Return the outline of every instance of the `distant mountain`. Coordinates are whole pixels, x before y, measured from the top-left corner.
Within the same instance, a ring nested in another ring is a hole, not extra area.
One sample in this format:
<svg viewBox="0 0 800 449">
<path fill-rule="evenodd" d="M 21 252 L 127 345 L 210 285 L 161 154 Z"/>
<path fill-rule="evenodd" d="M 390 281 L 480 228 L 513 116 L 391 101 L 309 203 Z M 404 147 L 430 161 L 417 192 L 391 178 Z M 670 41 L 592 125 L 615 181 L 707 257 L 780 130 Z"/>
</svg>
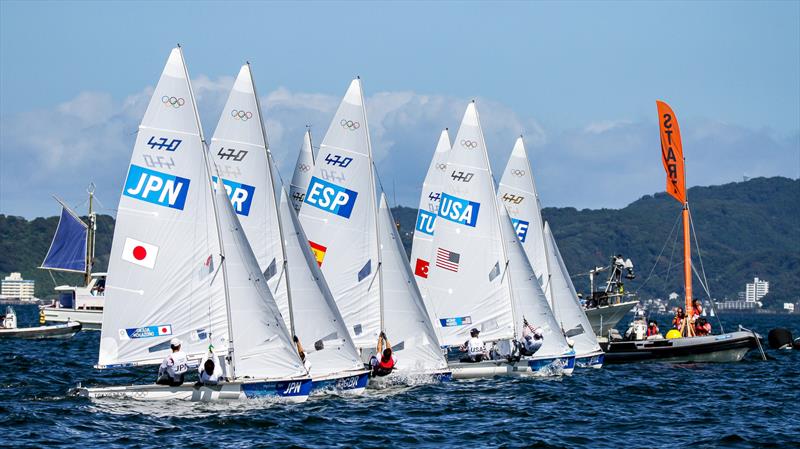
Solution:
<svg viewBox="0 0 800 449">
<path fill-rule="evenodd" d="M 800 181 L 774 177 L 752 179 L 746 182 L 688 189 L 691 208 L 701 252 L 693 251 L 693 260 L 699 271 L 701 255 L 713 298 L 734 298 L 755 275 L 770 282 L 770 294 L 763 300 L 767 306 L 778 307 L 785 301 L 796 301 L 800 294 Z M 644 297 L 667 297 L 670 292 L 682 292 L 682 250 L 679 224 L 680 204 L 663 193 L 645 196 L 622 209 L 578 210 L 574 208 L 545 208 L 542 213 L 553 229 L 563 256 L 579 291 L 588 291 L 588 276 L 580 275 L 595 266 L 608 264 L 610 256 L 619 253 L 631 258 L 636 267 L 637 278 L 626 285 L 629 291 L 639 289 Z M 53 296 L 53 281 L 47 271 L 37 269 L 45 255 L 59 217 L 39 218 L 29 221 L 24 218 L 0 215 L 0 275 L 5 276 L 11 271 L 21 271 L 24 278 L 37 280 L 37 297 Z M 98 218 L 96 270 L 103 270 L 107 267 L 114 221 L 112 217 L 103 215 Z M 405 246 L 409 250 L 416 217 L 416 209 L 401 206 L 393 209 Z M 80 282 L 80 276 L 55 274 L 58 284 Z M 702 288 L 695 279 L 694 286 L 699 296 Z M 660 252 L 660 263 L 652 268 Z"/>
</svg>

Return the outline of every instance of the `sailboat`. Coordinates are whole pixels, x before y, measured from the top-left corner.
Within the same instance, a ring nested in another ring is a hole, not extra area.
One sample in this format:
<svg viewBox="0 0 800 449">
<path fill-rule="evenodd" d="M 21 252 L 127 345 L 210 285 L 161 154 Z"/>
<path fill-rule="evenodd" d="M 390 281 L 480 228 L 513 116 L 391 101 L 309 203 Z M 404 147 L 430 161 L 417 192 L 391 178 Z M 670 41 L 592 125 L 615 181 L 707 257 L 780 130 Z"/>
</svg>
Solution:
<svg viewBox="0 0 800 449">
<path fill-rule="evenodd" d="M 203 135 L 181 47 L 172 50 L 140 126 L 119 205 L 109 264 L 106 300 L 97 369 L 158 365 L 170 352 L 170 339 L 179 338 L 191 366 L 206 357 L 214 359 L 228 381 L 212 386 L 131 385 L 75 388 L 72 393 L 92 398 L 123 397 L 146 400 L 178 399 L 195 401 L 272 397 L 294 402 L 306 401 L 313 383 L 295 349 L 281 315 L 218 173 L 215 187 L 212 183 L 212 162 Z"/>
<path fill-rule="evenodd" d="M 580 303 L 575 289 L 548 223 L 544 223 L 543 235 L 546 242 L 546 251 L 549 267 L 549 273 L 548 290 L 552 299 L 551 306 L 565 336 L 570 339 L 576 354 L 576 366 L 583 367 L 601 368 L 604 360 L 604 354 L 599 344 L 592 327 Z"/>
<path fill-rule="evenodd" d="M 260 268 L 268 282 L 290 334 L 297 337 L 302 348 L 302 342 L 313 343 L 305 346 L 303 350 L 314 385 L 313 390 L 332 390 L 350 394 L 363 392 L 368 382 L 368 375 L 351 340 L 300 227 L 295 213 L 277 176 L 263 125 L 261 110 L 250 65 L 246 64 L 241 67 L 212 139 L 211 155 L 218 155 L 216 163 L 220 172 L 224 172 L 222 181 L 258 260 Z"/>
<path fill-rule="evenodd" d="M 385 217 L 388 207 L 382 214 L 379 208 L 371 146 L 360 78 L 351 83 L 320 146 L 317 162 L 300 213 L 300 219 L 318 263 L 325 277 L 355 345 L 361 352 L 361 360 L 366 363 L 375 352 L 380 332 L 385 333 L 397 358 L 397 365 L 390 377 L 400 380 L 413 377 L 414 382 L 426 378 L 441 379 L 447 372 L 447 366 L 427 317 L 412 275 L 396 267 L 396 242 L 389 242 L 381 220 L 394 226 L 394 221 Z M 402 268 L 407 268 L 407 261 L 403 252 Z"/>
<path fill-rule="evenodd" d="M 528 260 L 518 245 L 508 245 L 518 239 L 506 210 L 499 207 L 476 106 L 474 102 L 468 105 L 452 148 L 447 156 L 447 170 L 442 189 L 431 250 L 425 262 L 428 270 L 427 288 L 443 345 L 448 346 L 448 364 L 453 370 L 453 378 L 485 377 L 494 375 L 559 374 L 574 368 L 574 353 L 569 349 L 548 308 Z M 483 342 L 494 342 L 495 358 L 479 362 L 463 362 L 455 349 L 468 339 L 472 328 L 479 330 Z M 543 328 L 548 348 L 543 348 L 532 357 L 515 356 L 514 342 L 522 337 L 522 330 L 528 323 Z"/>
<path fill-rule="evenodd" d="M 314 157 L 310 127 L 306 129 L 293 175 L 290 184 L 290 189 L 289 193 L 292 201 L 292 204 L 296 212 L 299 212 L 308 187 L 314 166 Z"/>
<path fill-rule="evenodd" d="M 522 136 L 517 139 L 499 185 L 498 198 L 508 209 L 519 239 L 528 257 L 532 263 L 534 271 L 547 297 L 552 310 L 566 337 L 573 342 L 576 355 L 576 365 L 581 366 L 589 365 L 599 368 L 602 364 L 602 352 L 587 318 L 581 306 L 569 275 L 560 257 L 556 243 L 546 237 L 541 212 L 541 206 Z"/>
<path fill-rule="evenodd" d="M 426 283 L 428 275 L 430 255 L 432 251 L 433 238 L 435 230 L 435 222 L 438 211 L 442 188 L 446 174 L 447 164 L 447 156 L 451 146 L 448 129 L 446 127 L 441 133 L 423 184 L 413 238 L 410 262 L 415 275 L 417 284 L 428 313 L 433 311 L 432 305 L 428 302 L 429 298 Z M 430 322 L 435 323 L 435 316 L 430 316 Z M 438 332 L 438 325 L 433 327 Z"/>
<path fill-rule="evenodd" d="M 102 322 L 103 300 L 106 273 L 93 272 L 96 226 L 96 216 L 93 208 L 95 185 L 90 183 L 88 190 L 88 223 L 83 221 L 75 212 L 60 199 L 56 198 L 62 210 L 57 228 L 47 254 L 39 269 L 54 271 L 84 274 L 84 283 L 80 286 L 59 285 L 55 289 L 59 296 L 52 304 L 40 306 L 40 313 L 43 313 L 45 321 L 60 322 L 80 321 L 85 329 L 99 329 Z"/>
<path fill-rule="evenodd" d="M 692 282 L 691 233 L 690 211 L 685 181 L 685 165 L 679 127 L 675 114 L 669 105 L 662 101 L 657 101 L 662 157 L 662 161 L 666 174 L 666 192 L 682 205 L 684 272 L 684 285 L 686 317 L 682 323 L 680 331 L 681 337 L 665 339 L 659 335 L 636 341 L 609 341 L 604 347 L 607 363 L 647 360 L 656 360 L 681 363 L 688 362 L 731 362 L 740 361 L 749 350 L 761 346 L 757 336 L 754 332 L 742 330 L 716 335 L 695 336 L 694 322 L 697 317 L 693 316 L 692 302 L 693 298 Z"/>
</svg>

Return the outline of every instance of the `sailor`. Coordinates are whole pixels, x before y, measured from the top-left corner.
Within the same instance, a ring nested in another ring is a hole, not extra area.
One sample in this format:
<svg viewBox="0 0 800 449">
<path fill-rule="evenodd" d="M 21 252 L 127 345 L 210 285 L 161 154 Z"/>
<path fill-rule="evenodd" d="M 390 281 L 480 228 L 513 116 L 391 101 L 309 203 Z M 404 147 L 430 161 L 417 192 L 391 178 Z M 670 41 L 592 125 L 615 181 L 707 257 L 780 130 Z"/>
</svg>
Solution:
<svg viewBox="0 0 800 449">
<path fill-rule="evenodd" d="M 531 356 L 540 349 L 543 344 L 543 333 L 542 329 L 537 327 L 535 328 L 524 319 L 524 324 L 522 332 L 522 337 L 520 351 L 523 356 Z"/>
<path fill-rule="evenodd" d="M 379 336 L 376 353 L 381 355 L 380 359 L 373 355 L 370 360 L 370 364 L 372 368 L 371 377 L 382 377 L 390 374 L 396 366 L 396 360 L 393 355 L 390 343 L 384 332 L 381 332 Z"/>
<path fill-rule="evenodd" d="M 460 349 L 467 352 L 467 356 L 461 359 L 462 362 L 472 363 L 479 362 L 489 357 L 484 342 L 479 337 L 480 330 L 473 328 L 470 332 L 471 338 L 462 345 Z"/>
<path fill-rule="evenodd" d="M 299 338 L 295 335 L 294 337 L 293 335 L 293 340 L 296 346 L 296 349 L 300 358 L 303 363 L 306 370 L 309 370 L 311 365 L 309 361 L 307 361 L 305 353 L 301 343 L 300 344 Z"/>
<path fill-rule="evenodd" d="M 218 367 L 214 360 L 213 353 L 210 353 L 201 364 L 198 370 L 199 372 L 199 384 L 204 385 L 217 385 L 222 377 L 222 371 L 220 367 Z"/>
<path fill-rule="evenodd" d="M 181 340 L 177 338 L 173 338 L 170 342 L 172 353 L 164 359 L 159 367 L 157 384 L 175 386 L 180 386 L 183 382 L 184 375 L 188 370 L 188 359 L 186 354 L 181 349 Z"/>
<path fill-rule="evenodd" d="M 696 298 L 695 297 L 692 301 L 692 308 L 693 318 L 695 319 L 700 316 L 702 315 L 703 310 L 700 301 Z"/>
</svg>

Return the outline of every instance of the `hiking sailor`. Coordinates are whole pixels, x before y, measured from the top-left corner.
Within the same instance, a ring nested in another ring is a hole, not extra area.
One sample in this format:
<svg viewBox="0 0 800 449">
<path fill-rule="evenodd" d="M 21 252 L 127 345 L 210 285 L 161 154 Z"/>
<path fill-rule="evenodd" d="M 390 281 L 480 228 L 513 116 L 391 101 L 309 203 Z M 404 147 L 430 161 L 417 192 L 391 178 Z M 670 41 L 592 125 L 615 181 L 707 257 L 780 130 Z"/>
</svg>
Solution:
<svg viewBox="0 0 800 449">
<path fill-rule="evenodd" d="M 373 355 L 370 360 L 370 364 L 372 368 L 371 377 L 381 377 L 390 374 L 393 370 L 396 364 L 396 360 L 393 355 L 390 343 L 384 332 L 381 332 L 379 336 L 376 353 L 381 355 L 380 359 Z"/>
<path fill-rule="evenodd" d="M 217 385 L 223 378 L 223 373 L 221 367 L 215 363 L 215 355 L 211 350 L 199 365 L 198 370 L 198 379 L 199 377 L 198 385 Z"/>
<path fill-rule="evenodd" d="M 543 344 L 543 332 L 541 328 L 534 328 L 527 320 L 523 318 L 523 323 L 522 338 L 520 341 L 520 353 L 524 356 L 531 356 L 540 349 Z"/>
<path fill-rule="evenodd" d="M 181 349 L 181 340 L 177 338 L 173 338 L 170 342 L 172 353 L 166 357 L 159 367 L 157 383 L 161 385 L 180 386 L 183 382 L 184 375 L 188 370 L 188 362 L 187 355 Z"/>
</svg>

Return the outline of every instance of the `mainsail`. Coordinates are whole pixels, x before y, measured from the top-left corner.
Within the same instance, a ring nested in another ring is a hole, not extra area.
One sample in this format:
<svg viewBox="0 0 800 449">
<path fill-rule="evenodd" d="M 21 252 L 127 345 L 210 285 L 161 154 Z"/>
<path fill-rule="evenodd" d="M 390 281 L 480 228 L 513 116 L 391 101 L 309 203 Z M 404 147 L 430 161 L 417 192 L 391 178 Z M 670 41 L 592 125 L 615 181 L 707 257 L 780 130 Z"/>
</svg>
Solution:
<svg viewBox="0 0 800 449">
<path fill-rule="evenodd" d="M 241 68 L 225 105 L 210 145 L 210 154 L 222 179 L 223 184 L 246 235 L 260 267 L 282 312 L 288 328 L 288 303 L 284 269 L 284 259 L 277 213 L 277 201 L 273 186 L 274 180 L 268 162 L 268 144 L 262 123 L 261 113 L 249 63 Z"/>
<path fill-rule="evenodd" d="M 311 178 L 314 167 L 314 157 L 310 129 L 307 129 L 304 135 L 303 143 L 300 150 L 292 179 L 290 185 L 290 195 L 293 206 L 298 213 L 300 210 Z"/>
<path fill-rule="evenodd" d="M 459 345 L 469 338 L 470 328 L 479 328 L 483 339 L 487 341 L 513 338 L 515 321 L 509 289 L 501 274 L 507 259 L 500 229 L 500 223 L 495 190 L 477 110 L 474 101 L 468 105 L 452 148 L 449 152 L 446 176 L 443 184 L 434 237 L 427 283 L 431 305 L 440 327 L 441 343 L 445 345 Z"/>
<path fill-rule="evenodd" d="M 318 156 L 300 214 L 300 219 L 318 263 L 323 273 L 355 344 L 359 348 L 373 348 L 381 330 L 379 255 L 377 240 L 375 187 L 370 143 L 360 79 L 354 79 L 350 85 L 320 146 Z"/>
<path fill-rule="evenodd" d="M 229 341 L 224 284 L 217 272 L 222 259 L 210 181 L 205 156 L 206 151 L 195 103 L 181 49 L 176 47 L 171 53 L 140 125 L 119 204 L 109 262 L 98 366 L 159 363 L 169 352 L 169 340 L 176 336 L 183 340 L 183 348 L 192 358 L 204 354 L 212 342 L 218 351 L 227 351 Z"/>
<path fill-rule="evenodd" d="M 381 257 L 382 283 L 383 298 L 382 304 L 385 321 L 385 329 L 398 359 L 398 369 L 410 371 L 438 370 L 445 369 L 447 365 L 439 346 L 438 341 L 408 262 L 392 213 L 386 201 L 385 194 L 381 194 L 378 220 Z"/>
<path fill-rule="evenodd" d="M 536 356 L 560 356 L 570 351 L 568 344 L 555 318 L 533 269 L 518 237 L 518 229 L 515 229 L 513 220 L 509 215 L 506 207 L 500 204 L 500 212 L 501 228 L 508 255 L 508 265 L 504 267 L 501 276 L 509 278 L 516 315 L 514 326 L 517 336 L 522 335 L 523 329 L 526 324 L 533 329 L 540 328 L 544 337 L 542 347 L 536 352 Z"/>
<path fill-rule="evenodd" d="M 433 246 L 434 227 L 439 205 L 442 188 L 447 169 L 447 157 L 451 147 L 448 130 L 444 129 L 441 133 L 437 146 L 423 184 L 413 239 L 410 263 L 416 277 L 416 281 L 426 306 L 430 312 L 431 306 L 428 302 L 428 297 L 426 285 Z M 431 323 L 436 321 L 431 315 Z"/>
<path fill-rule="evenodd" d="M 508 210 L 520 241 L 532 265 L 538 279 L 547 293 L 549 289 L 546 284 L 549 277 L 549 273 L 543 237 L 543 223 L 540 209 L 541 207 L 531 168 L 522 137 L 520 136 L 516 141 L 511 155 L 502 176 L 498 189 L 498 197 Z"/>
<path fill-rule="evenodd" d="M 591 325 L 581 305 L 574 287 L 548 223 L 544 223 L 544 235 L 548 260 L 550 268 L 550 281 L 553 310 L 560 326 L 566 337 L 574 341 L 574 348 L 577 358 L 600 352 L 600 347 L 592 329 Z"/>
<path fill-rule="evenodd" d="M 48 252 L 39 268 L 52 270 L 85 273 L 87 269 L 87 248 L 89 232 L 89 226 L 85 223 L 67 206 L 61 201 L 57 200 L 62 207 L 60 219 Z"/>
</svg>

